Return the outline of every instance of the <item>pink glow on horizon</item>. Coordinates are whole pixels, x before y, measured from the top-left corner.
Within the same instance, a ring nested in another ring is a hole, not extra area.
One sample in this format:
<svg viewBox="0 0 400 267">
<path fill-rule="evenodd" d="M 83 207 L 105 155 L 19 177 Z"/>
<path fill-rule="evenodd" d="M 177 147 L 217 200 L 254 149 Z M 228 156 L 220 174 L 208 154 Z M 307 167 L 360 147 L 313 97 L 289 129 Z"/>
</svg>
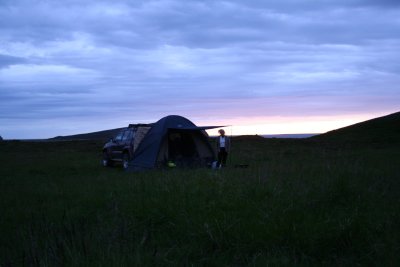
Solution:
<svg viewBox="0 0 400 267">
<path fill-rule="evenodd" d="M 387 115 L 390 113 L 379 114 L 373 113 L 369 113 L 365 114 L 348 115 L 336 116 L 318 116 L 296 117 L 263 117 L 241 118 L 237 118 L 232 120 L 220 121 L 212 123 L 208 120 L 208 125 L 230 125 L 224 128 L 228 135 L 253 135 L 282 134 L 323 133 L 375 118 Z M 207 130 L 209 135 L 213 136 L 218 135 L 218 129 Z M 207 124 L 197 124 L 200 125 L 205 125 Z"/>
</svg>

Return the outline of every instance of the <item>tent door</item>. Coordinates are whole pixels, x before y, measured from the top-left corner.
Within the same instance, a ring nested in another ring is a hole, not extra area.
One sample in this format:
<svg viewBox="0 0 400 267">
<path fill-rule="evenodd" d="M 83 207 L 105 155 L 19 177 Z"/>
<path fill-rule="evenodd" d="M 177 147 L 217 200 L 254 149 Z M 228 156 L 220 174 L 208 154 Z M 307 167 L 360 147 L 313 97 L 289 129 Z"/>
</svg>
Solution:
<svg viewBox="0 0 400 267">
<path fill-rule="evenodd" d="M 197 151 L 195 142 L 193 138 L 193 133 L 190 131 L 181 131 L 171 130 L 168 134 L 168 160 L 175 162 L 175 164 L 183 166 L 190 166 L 199 156 Z"/>
</svg>

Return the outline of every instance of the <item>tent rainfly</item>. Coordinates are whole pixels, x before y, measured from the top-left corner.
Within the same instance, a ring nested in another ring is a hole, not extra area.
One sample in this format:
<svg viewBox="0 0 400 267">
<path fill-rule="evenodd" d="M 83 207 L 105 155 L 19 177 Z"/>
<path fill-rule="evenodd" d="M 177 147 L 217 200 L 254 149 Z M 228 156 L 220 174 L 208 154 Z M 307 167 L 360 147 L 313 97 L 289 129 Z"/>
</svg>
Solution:
<svg viewBox="0 0 400 267">
<path fill-rule="evenodd" d="M 171 115 L 163 118 L 153 124 L 141 141 L 134 153 L 132 159 L 129 163 L 128 171 L 137 171 L 158 168 L 167 165 L 168 161 L 179 167 L 194 167 L 210 165 L 216 158 L 214 148 L 209 144 L 208 135 L 205 130 L 224 126 L 205 126 L 201 127 L 197 126 L 189 120 L 181 116 Z"/>
</svg>

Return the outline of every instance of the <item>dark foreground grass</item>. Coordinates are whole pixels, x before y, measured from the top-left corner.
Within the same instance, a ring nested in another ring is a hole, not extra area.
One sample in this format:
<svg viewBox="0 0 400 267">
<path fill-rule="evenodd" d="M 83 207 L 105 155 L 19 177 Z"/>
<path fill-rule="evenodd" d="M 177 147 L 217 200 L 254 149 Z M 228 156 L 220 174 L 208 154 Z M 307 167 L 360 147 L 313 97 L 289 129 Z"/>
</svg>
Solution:
<svg viewBox="0 0 400 267">
<path fill-rule="evenodd" d="M 54 142 L 50 143 L 0 142 L 0 184 L 1 188 L 0 207 L 0 266 L 201 266 L 352 266 L 357 265 L 380 266 L 400 266 L 400 197 L 400 151 L 398 145 L 368 147 L 317 143 L 305 140 L 277 140 L 241 140 L 235 142 L 230 164 L 244 163 L 251 166 L 247 169 L 228 168 L 218 171 L 204 169 L 156 171 L 137 173 L 125 173 L 120 168 L 107 169 L 100 166 L 99 150 L 102 144 L 94 142 Z"/>
</svg>

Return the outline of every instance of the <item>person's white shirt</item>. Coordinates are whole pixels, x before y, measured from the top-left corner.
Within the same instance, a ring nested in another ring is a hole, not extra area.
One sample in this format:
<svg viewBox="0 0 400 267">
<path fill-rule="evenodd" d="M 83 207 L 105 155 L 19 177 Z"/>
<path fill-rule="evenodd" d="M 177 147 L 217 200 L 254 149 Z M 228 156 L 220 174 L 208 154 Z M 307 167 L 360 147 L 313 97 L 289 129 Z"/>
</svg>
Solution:
<svg viewBox="0 0 400 267">
<path fill-rule="evenodd" d="M 220 137 L 220 146 L 221 148 L 225 148 L 225 137 L 221 136 Z"/>
</svg>

